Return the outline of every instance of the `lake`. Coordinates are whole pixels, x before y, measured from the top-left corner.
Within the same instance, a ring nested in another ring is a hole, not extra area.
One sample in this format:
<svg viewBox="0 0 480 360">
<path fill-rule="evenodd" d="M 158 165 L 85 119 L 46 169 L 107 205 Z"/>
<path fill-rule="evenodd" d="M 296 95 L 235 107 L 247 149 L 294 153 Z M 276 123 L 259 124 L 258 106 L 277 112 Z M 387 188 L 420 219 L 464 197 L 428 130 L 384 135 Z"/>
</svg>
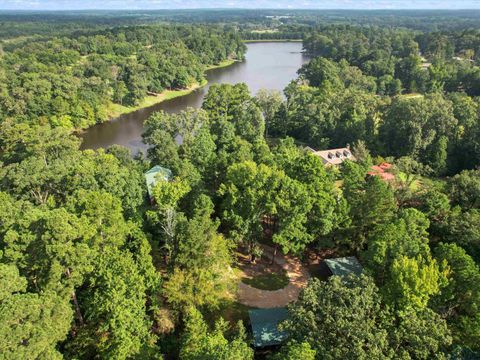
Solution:
<svg viewBox="0 0 480 360">
<path fill-rule="evenodd" d="M 206 74 L 208 85 L 185 96 L 165 101 L 147 108 L 123 115 L 116 119 L 89 128 L 81 135 L 82 141 L 82 149 L 90 149 L 105 148 L 114 144 L 122 145 L 131 149 L 133 153 L 146 148 L 142 142 L 141 135 L 143 131 L 143 123 L 152 113 L 162 110 L 169 112 L 178 112 L 189 107 L 199 108 L 210 85 L 218 83 L 227 83 L 232 84 L 243 82 L 247 84 L 253 95 L 261 88 L 283 90 L 289 82 L 297 77 L 296 72 L 309 58 L 302 53 L 302 42 L 263 42 L 261 43 L 249 43 L 245 61 L 236 63 L 228 67 L 209 70 Z"/>
</svg>

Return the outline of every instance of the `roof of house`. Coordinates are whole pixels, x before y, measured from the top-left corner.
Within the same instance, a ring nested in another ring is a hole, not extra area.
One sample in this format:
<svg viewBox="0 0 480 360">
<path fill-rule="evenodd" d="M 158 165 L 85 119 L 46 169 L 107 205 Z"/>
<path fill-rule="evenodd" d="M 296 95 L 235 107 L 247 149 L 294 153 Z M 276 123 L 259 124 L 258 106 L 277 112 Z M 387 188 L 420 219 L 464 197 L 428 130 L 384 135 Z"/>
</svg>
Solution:
<svg viewBox="0 0 480 360">
<path fill-rule="evenodd" d="M 165 181 L 169 181 L 172 177 L 173 175 L 171 171 L 169 169 L 156 165 L 149 170 L 144 174 L 146 181 L 148 193 L 151 198 L 153 195 L 152 191 L 157 182 L 157 181 L 161 179 Z"/>
<path fill-rule="evenodd" d="M 287 335 L 285 332 L 279 331 L 278 325 L 288 317 L 288 313 L 286 308 L 270 308 L 266 309 L 255 309 L 249 310 L 249 314 L 253 335 L 255 347 L 263 347 L 281 344 L 286 339 Z"/>
<path fill-rule="evenodd" d="M 346 148 L 326 149 L 328 150 L 313 151 L 313 154 L 320 157 L 324 164 L 335 165 L 339 165 L 348 159 L 348 160 L 355 161 L 355 158 L 351 152 L 350 149 L 345 147 Z"/>
<path fill-rule="evenodd" d="M 357 258 L 352 256 L 353 257 L 346 257 L 330 259 L 326 259 L 324 260 L 326 264 L 330 270 L 333 275 L 344 276 L 351 274 L 359 275 L 362 273 L 363 269 Z"/>
<path fill-rule="evenodd" d="M 460 346 L 456 345 L 448 357 L 449 360 L 478 360 L 480 357 L 480 352 L 475 352 L 469 348 L 465 346 Z"/>
<path fill-rule="evenodd" d="M 391 169 L 392 165 L 388 163 L 385 162 L 379 165 L 375 165 L 371 167 L 371 171 L 368 172 L 369 175 L 380 177 L 382 180 L 387 181 L 391 181 L 395 179 L 395 175 L 387 171 Z"/>
</svg>

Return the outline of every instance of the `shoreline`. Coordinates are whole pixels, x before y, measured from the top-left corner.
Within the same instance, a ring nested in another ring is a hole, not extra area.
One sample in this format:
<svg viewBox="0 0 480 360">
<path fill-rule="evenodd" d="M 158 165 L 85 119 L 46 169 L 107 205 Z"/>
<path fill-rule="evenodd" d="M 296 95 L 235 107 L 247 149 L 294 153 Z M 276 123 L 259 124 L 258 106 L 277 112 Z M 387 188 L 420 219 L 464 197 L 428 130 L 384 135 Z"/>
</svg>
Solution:
<svg viewBox="0 0 480 360">
<path fill-rule="evenodd" d="M 254 39 L 250 40 L 243 40 L 244 43 L 257 43 L 274 42 L 301 42 L 304 40 L 300 39 Z"/>
<path fill-rule="evenodd" d="M 176 98 L 188 95 L 196 90 L 204 87 L 209 83 L 206 79 L 200 83 L 196 83 L 185 89 L 173 90 L 166 90 L 157 95 L 147 95 L 139 105 L 131 107 L 113 103 L 109 104 L 106 109 L 107 113 L 107 118 L 103 123 L 111 121 L 116 119 L 123 115 L 156 105 L 162 102 Z M 216 69 L 223 68 L 230 66 L 237 62 L 237 60 L 225 60 L 216 65 L 209 65 L 205 67 L 205 72 Z M 89 128 L 75 130 L 77 132 L 82 132 Z M 96 124 L 92 126 L 98 125 Z"/>
<path fill-rule="evenodd" d="M 196 83 L 185 89 L 173 90 L 166 90 L 161 93 L 157 95 L 148 95 L 143 99 L 139 105 L 130 107 L 131 106 L 125 106 L 118 104 L 112 103 L 107 106 L 107 118 L 104 122 L 112 121 L 123 115 L 131 113 L 160 103 L 164 101 L 187 95 L 196 90 L 207 85 L 208 81 L 206 79 L 201 83 Z"/>
</svg>

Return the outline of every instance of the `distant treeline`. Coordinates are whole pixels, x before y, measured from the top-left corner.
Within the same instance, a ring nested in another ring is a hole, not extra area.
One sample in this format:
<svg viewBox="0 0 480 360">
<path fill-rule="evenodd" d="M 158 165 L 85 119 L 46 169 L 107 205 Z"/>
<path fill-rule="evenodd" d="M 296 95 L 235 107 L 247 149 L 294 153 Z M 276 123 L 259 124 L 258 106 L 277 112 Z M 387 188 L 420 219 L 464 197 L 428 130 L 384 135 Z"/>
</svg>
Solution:
<svg viewBox="0 0 480 360">
<path fill-rule="evenodd" d="M 376 10 L 372 11 L 358 10 L 310 10 L 236 9 L 231 10 L 225 9 L 194 9 L 192 10 L 127 10 L 107 11 L 103 10 L 73 11 L 66 12 L 62 11 L 43 12 L 35 11 L 0 11 L 0 39 L 9 39 L 21 36 L 70 34 L 75 31 L 83 31 L 88 28 L 96 30 L 120 26 L 126 26 L 165 23 L 210 23 L 235 25 L 243 30 L 248 31 L 259 27 L 274 28 L 285 25 L 292 26 L 308 26 L 336 24 L 362 25 L 388 27 L 400 27 L 423 31 L 461 30 L 471 28 L 479 28 L 480 10 Z"/>
</svg>

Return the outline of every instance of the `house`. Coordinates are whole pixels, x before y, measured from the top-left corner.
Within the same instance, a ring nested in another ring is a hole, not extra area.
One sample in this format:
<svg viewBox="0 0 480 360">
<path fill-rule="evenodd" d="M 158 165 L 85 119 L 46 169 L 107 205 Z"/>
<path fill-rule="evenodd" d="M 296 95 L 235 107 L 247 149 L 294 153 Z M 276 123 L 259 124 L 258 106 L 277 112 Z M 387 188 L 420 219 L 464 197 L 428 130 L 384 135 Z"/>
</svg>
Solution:
<svg viewBox="0 0 480 360">
<path fill-rule="evenodd" d="M 278 327 L 280 323 L 287 319 L 288 315 L 286 308 L 269 308 L 267 309 L 255 309 L 249 310 L 249 315 L 254 341 L 254 346 L 257 348 L 263 348 L 271 346 L 280 345 L 287 337 L 287 333 L 280 331 Z"/>
<path fill-rule="evenodd" d="M 465 61 L 474 63 L 474 60 L 466 58 L 458 57 L 460 56 L 456 56 L 452 58 L 453 60 L 460 61 Z"/>
<path fill-rule="evenodd" d="M 379 178 L 386 182 L 393 181 L 395 178 L 394 174 L 390 172 L 392 167 L 392 164 L 385 162 L 379 165 L 375 165 L 371 167 L 371 171 L 368 172 L 368 175 L 380 177 Z"/>
<path fill-rule="evenodd" d="M 324 261 L 327 266 L 331 276 L 335 275 L 340 276 L 346 276 L 350 274 L 360 275 L 364 271 L 361 265 L 356 257 L 352 256 L 353 257 L 345 257 L 329 259 L 325 259 Z"/>
<path fill-rule="evenodd" d="M 338 166 L 338 165 L 342 164 L 345 160 L 349 160 L 354 161 L 356 160 L 349 148 L 350 147 L 332 149 L 316 151 L 308 146 L 306 150 L 311 152 L 315 155 L 321 158 L 324 165 Z"/>
<path fill-rule="evenodd" d="M 150 200 L 153 200 L 153 189 L 159 180 L 166 181 L 170 181 L 173 176 L 172 172 L 169 169 L 156 165 L 149 170 L 144 174 L 146 181 L 148 193 Z"/>
<path fill-rule="evenodd" d="M 428 68 L 432 66 L 432 64 L 428 62 L 423 62 L 420 64 L 420 68 L 423 70 L 428 70 Z"/>
</svg>

